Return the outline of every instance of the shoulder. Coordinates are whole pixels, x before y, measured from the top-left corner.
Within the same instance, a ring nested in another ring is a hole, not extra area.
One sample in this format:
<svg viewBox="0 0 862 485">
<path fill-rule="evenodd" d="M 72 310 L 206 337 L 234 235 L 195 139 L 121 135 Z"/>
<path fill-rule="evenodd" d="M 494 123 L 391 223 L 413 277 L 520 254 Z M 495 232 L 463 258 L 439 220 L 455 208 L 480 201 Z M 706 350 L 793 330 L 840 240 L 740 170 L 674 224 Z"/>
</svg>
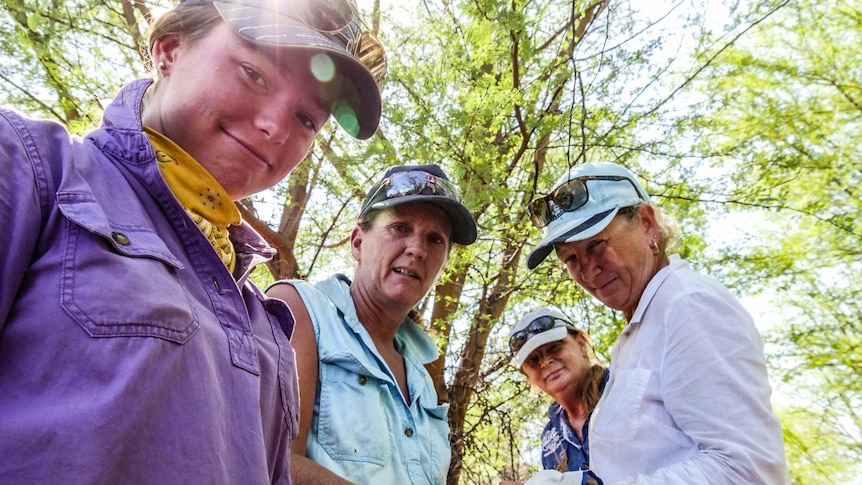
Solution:
<svg viewBox="0 0 862 485">
<path fill-rule="evenodd" d="M 676 259 L 672 262 L 667 275 L 657 290 L 653 299 L 655 304 L 669 312 L 680 313 L 717 313 L 734 316 L 745 319 L 751 319 L 737 297 L 725 286 L 715 278 L 698 272 L 691 268 L 685 260 Z"/>
<path fill-rule="evenodd" d="M 297 279 L 288 279 L 276 281 L 267 287 L 265 292 L 268 297 L 280 299 L 288 305 L 296 320 L 298 325 L 306 324 L 314 326 L 316 334 L 320 331 L 319 321 L 333 318 L 333 314 L 339 313 L 338 305 L 344 294 L 349 299 L 349 291 L 340 287 L 348 285 L 342 283 L 337 274 L 313 285 L 308 281 Z"/>
<path fill-rule="evenodd" d="M 67 129 L 58 122 L 51 120 L 35 119 L 29 118 L 19 112 L 6 108 L 0 108 L 0 142 L 2 146 L 0 150 L 7 158 L 16 156 L 29 158 L 31 162 L 44 158 L 59 148 L 70 146 L 77 137 L 70 135 Z"/>
</svg>

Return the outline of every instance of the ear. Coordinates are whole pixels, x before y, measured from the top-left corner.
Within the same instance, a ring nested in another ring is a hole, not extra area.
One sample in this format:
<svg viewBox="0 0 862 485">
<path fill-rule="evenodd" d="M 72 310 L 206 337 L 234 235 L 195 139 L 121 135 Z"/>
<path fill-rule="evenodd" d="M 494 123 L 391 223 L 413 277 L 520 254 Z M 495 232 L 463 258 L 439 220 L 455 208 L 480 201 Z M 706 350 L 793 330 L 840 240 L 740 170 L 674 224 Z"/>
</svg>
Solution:
<svg viewBox="0 0 862 485">
<path fill-rule="evenodd" d="M 650 204 L 642 204 L 638 210 L 638 216 L 645 233 L 650 238 L 658 235 L 660 231 L 657 220 L 655 210 Z"/>
<path fill-rule="evenodd" d="M 167 34 L 156 39 L 151 50 L 151 57 L 154 66 L 158 66 L 161 62 L 165 62 L 166 68 L 161 72 L 165 75 L 168 75 L 177 57 L 177 52 L 182 42 L 182 37 L 177 34 Z"/>
<path fill-rule="evenodd" d="M 584 351 L 589 347 L 589 343 L 588 338 L 584 331 L 578 331 L 576 336 L 574 336 L 576 341 L 581 349 Z"/>
<path fill-rule="evenodd" d="M 350 242 L 351 252 L 354 260 L 359 261 L 361 254 L 361 249 L 363 234 L 362 230 L 357 226 L 352 231 L 350 237 Z"/>
</svg>

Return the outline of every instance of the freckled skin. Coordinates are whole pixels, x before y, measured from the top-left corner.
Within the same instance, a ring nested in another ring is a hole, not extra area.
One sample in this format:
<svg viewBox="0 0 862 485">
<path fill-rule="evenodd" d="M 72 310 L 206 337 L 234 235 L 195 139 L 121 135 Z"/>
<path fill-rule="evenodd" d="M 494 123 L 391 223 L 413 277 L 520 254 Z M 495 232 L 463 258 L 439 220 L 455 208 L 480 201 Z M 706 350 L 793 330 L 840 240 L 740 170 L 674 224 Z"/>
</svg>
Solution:
<svg viewBox="0 0 862 485">
<path fill-rule="evenodd" d="M 160 38 L 153 46 L 154 63 L 164 62 L 167 67 L 160 71 L 160 79 L 150 90 L 142 115 L 144 125 L 164 134 L 191 155 L 219 181 L 234 201 L 271 187 L 280 181 L 305 157 L 316 135 L 328 119 L 329 111 L 320 102 L 320 85 L 309 71 L 310 53 L 301 49 L 257 46 L 246 41 L 226 23 L 222 23 L 197 42 L 190 42 L 181 36 L 171 35 Z"/>
</svg>

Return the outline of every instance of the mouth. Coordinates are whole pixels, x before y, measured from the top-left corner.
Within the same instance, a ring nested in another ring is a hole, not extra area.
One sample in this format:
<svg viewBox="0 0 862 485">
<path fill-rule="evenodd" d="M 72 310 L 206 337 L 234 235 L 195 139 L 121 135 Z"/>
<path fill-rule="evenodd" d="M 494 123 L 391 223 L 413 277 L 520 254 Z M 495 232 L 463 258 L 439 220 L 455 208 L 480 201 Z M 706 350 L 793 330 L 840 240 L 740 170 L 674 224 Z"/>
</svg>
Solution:
<svg viewBox="0 0 862 485">
<path fill-rule="evenodd" d="M 562 370 L 558 369 L 551 372 L 544 377 L 544 380 L 547 382 L 553 381 L 555 379 L 559 376 Z"/>
<path fill-rule="evenodd" d="M 616 281 L 616 277 L 606 282 L 601 285 L 596 285 L 595 288 L 596 291 L 601 291 L 605 290 L 610 286 Z"/>
<path fill-rule="evenodd" d="M 257 160 L 262 163 L 268 167 L 272 167 L 272 165 L 266 156 L 265 156 L 254 148 L 252 145 L 246 143 L 241 139 L 234 136 L 225 130 L 222 130 L 225 134 L 236 142 L 249 156 L 249 157 Z"/>
<path fill-rule="evenodd" d="M 396 273 L 416 279 L 420 279 L 418 273 L 412 271 L 406 268 L 398 267 L 394 269 Z"/>
</svg>

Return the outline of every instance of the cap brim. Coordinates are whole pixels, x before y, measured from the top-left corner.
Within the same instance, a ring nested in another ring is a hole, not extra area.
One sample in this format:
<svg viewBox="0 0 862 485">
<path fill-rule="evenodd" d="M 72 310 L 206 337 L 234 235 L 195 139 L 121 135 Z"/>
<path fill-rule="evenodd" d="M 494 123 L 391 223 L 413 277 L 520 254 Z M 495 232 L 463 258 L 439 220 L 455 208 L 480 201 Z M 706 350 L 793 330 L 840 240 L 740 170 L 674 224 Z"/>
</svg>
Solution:
<svg viewBox="0 0 862 485">
<path fill-rule="evenodd" d="M 452 241 L 461 245 L 469 245 L 476 241 L 477 237 L 477 226 L 471 214 L 464 205 L 452 199 L 438 195 L 408 195 L 384 200 L 371 205 L 369 209 L 379 210 L 409 203 L 426 202 L 434 204 L 438 206 L 447 213 L 451 221 L 453 229 L 452 234 Z"/>
<path fill-rule="evenodd" d="M 379 88 L 371 72 L 357 59 L 346 51 L 345 46 L 336 42 L 329 37 L 288 16 L 280 15 L 270 10 L 239 4 L 219 2 L 213 2 L 220 15 L 241 35 L 258 44 L 277 46 L 288 46 L 318 51 L 331 55 L 336 71 L 332 81 L 335 100 L 332 113 L 337 122 L 352 136 L 359 139 L 367 139 L 376 132 L 381 116 L 382 106 Z"/>
<path fill-rule="evenodd" d="M 515 355 L 514 360 L 517 367 L 520 368 L 527 359 L 531 353 L 540 347 L 546 344 L 564 339 L 568 332 L 567 327 L 562 326 L 552 328 L 546 331 L 533 335 L 526 341 L 521 349 Z"/>
<path fill-rule="evenodd" d="M 558 225 L 544 237 L 535 249 L 529 254 L 527 262 L 528 269 L 533 269 L 543 262 L 553 249 L 553 244 L 583 240 L 594 236 L 607 227 L 619 211 L 619 206 L 607 211 L 584 218 L 571 218 Z"/>
</svg>

